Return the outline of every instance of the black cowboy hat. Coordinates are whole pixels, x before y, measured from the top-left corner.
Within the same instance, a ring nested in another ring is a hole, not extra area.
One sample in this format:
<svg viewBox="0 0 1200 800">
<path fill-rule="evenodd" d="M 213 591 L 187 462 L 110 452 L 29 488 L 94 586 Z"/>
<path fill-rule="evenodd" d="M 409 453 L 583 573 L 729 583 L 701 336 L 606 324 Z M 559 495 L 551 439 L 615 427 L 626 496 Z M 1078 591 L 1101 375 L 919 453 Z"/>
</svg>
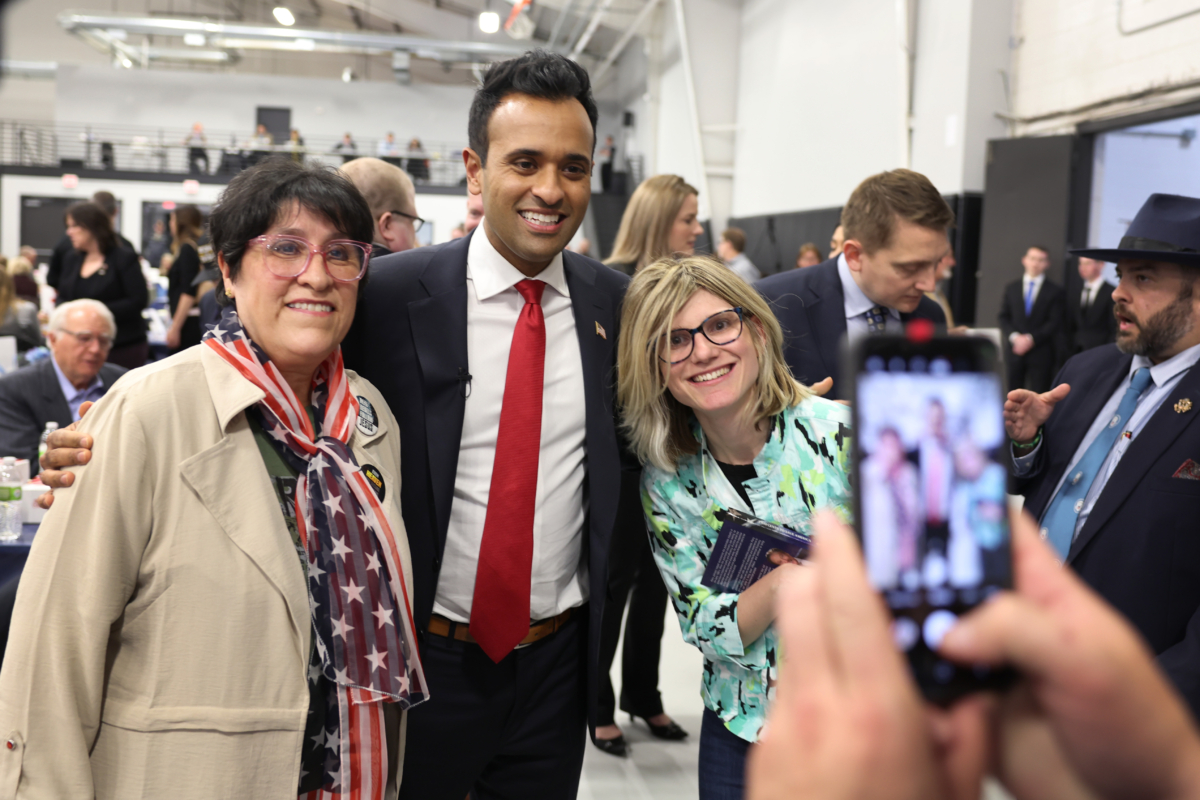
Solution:
<svg viewBox="0 0 1200 800">
<path fill-rule="evenodd" d="M 1138 212 L 1116 249 L 1076 249 L 1069 251 L 1072 255 L 1113 262 L 1123 259 L 1139 259 L 1168 262 L 1200 267 L 1200 199 L 1168 194 L 1152 194 Z"/>
</svg>

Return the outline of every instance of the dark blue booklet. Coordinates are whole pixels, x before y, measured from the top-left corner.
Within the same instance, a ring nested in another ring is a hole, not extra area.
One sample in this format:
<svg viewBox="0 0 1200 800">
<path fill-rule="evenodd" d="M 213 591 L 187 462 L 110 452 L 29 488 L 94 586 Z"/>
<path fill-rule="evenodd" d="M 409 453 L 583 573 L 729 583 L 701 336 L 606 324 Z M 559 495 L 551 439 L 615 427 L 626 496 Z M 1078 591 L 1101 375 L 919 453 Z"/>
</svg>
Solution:
<svg viewBox="0 0 1200 800">
<path fill-rule="evenodd" d="M 798 563 L 808 558 L 811 544 L 810 537 L 781 525 L 763 520 L 735 509 L 729 509 L 715 513 L 723 522 L 701 583 L 720 592 L 739 593 L 780 565 L 786 563 Z"/>
</svg>

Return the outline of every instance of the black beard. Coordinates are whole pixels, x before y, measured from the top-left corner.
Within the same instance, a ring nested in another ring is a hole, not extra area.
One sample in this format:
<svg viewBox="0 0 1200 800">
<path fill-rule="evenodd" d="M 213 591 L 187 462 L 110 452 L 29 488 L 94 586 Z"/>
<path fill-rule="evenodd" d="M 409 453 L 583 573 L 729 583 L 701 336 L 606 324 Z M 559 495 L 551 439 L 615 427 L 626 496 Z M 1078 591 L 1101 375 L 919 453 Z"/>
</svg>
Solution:
<svg viewBox="0 0 1200 800">
<path fill-rule="evenodd" d="M 1127 308 L 1119 304 L 1114 310 L 1127 318 L 1138 326 L 1138 332 L 1135 336 L 1118 332 L 1117 345 L 1121 352 L 1137 356 L 1143 356 L 1155 361 L 1160 360 L 1161 356 L 1181 339 L 1192 331 L 1194 324 L 1192 316 L 1192 291 L 1183 293 L 1173 302 L 1147 319 L 1144 325 L 1137 320 Z"/>
</svg>

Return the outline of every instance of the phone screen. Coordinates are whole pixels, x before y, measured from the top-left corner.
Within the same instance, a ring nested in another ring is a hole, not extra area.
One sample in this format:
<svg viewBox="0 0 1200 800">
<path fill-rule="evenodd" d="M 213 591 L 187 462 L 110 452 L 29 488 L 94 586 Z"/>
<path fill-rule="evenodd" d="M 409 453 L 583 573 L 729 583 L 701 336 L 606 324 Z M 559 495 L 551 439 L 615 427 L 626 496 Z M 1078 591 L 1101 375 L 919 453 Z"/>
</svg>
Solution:
<svg viewBox="0 0 1200 800">
<path fill-rule="evenodd" d="M 874 337 L 858 345 L 854 394 L 858 519 L 868 573 L 893 613 L 893 636 L 898 647 L 906 653 L 922 690 L 932 701 L 947 702 L 972 690 L 999 685 L 1009 678 L 1007 671 L 953 664 L 937 655 L 937 645 L 959 617 L 995 592 L 1013 585 L 1005 467 L 999 458 L 1007 441 L 1003 423 L 1003 391 L 995 366 L 995 347 L 987 340 L 937 339 L 920 344 L 893 337 Z"/>
</svg>

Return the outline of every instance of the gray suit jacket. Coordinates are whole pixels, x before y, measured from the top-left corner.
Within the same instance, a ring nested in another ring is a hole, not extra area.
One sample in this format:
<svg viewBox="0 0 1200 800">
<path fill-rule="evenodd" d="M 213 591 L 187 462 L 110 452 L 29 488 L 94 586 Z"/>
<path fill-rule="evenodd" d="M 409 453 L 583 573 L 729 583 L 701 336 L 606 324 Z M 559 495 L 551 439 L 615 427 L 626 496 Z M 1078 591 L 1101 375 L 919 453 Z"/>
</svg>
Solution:
<svg viewBox="0 0 1200 800">
<path fill-rule="evenodd" d="M 39 442 L 46 423 L 54 420 L 62 428 L 73 422 L 73 416 L 58 381 L 50 357 L 0 377 L 0 456 L 12 456 L 31 459 L 31 471 L 38 471 L 32 465 L 37 460 Z M 106 392 L 126 370 L 114 364 L 104 364 L 99 373 Z"/>
</svg>

